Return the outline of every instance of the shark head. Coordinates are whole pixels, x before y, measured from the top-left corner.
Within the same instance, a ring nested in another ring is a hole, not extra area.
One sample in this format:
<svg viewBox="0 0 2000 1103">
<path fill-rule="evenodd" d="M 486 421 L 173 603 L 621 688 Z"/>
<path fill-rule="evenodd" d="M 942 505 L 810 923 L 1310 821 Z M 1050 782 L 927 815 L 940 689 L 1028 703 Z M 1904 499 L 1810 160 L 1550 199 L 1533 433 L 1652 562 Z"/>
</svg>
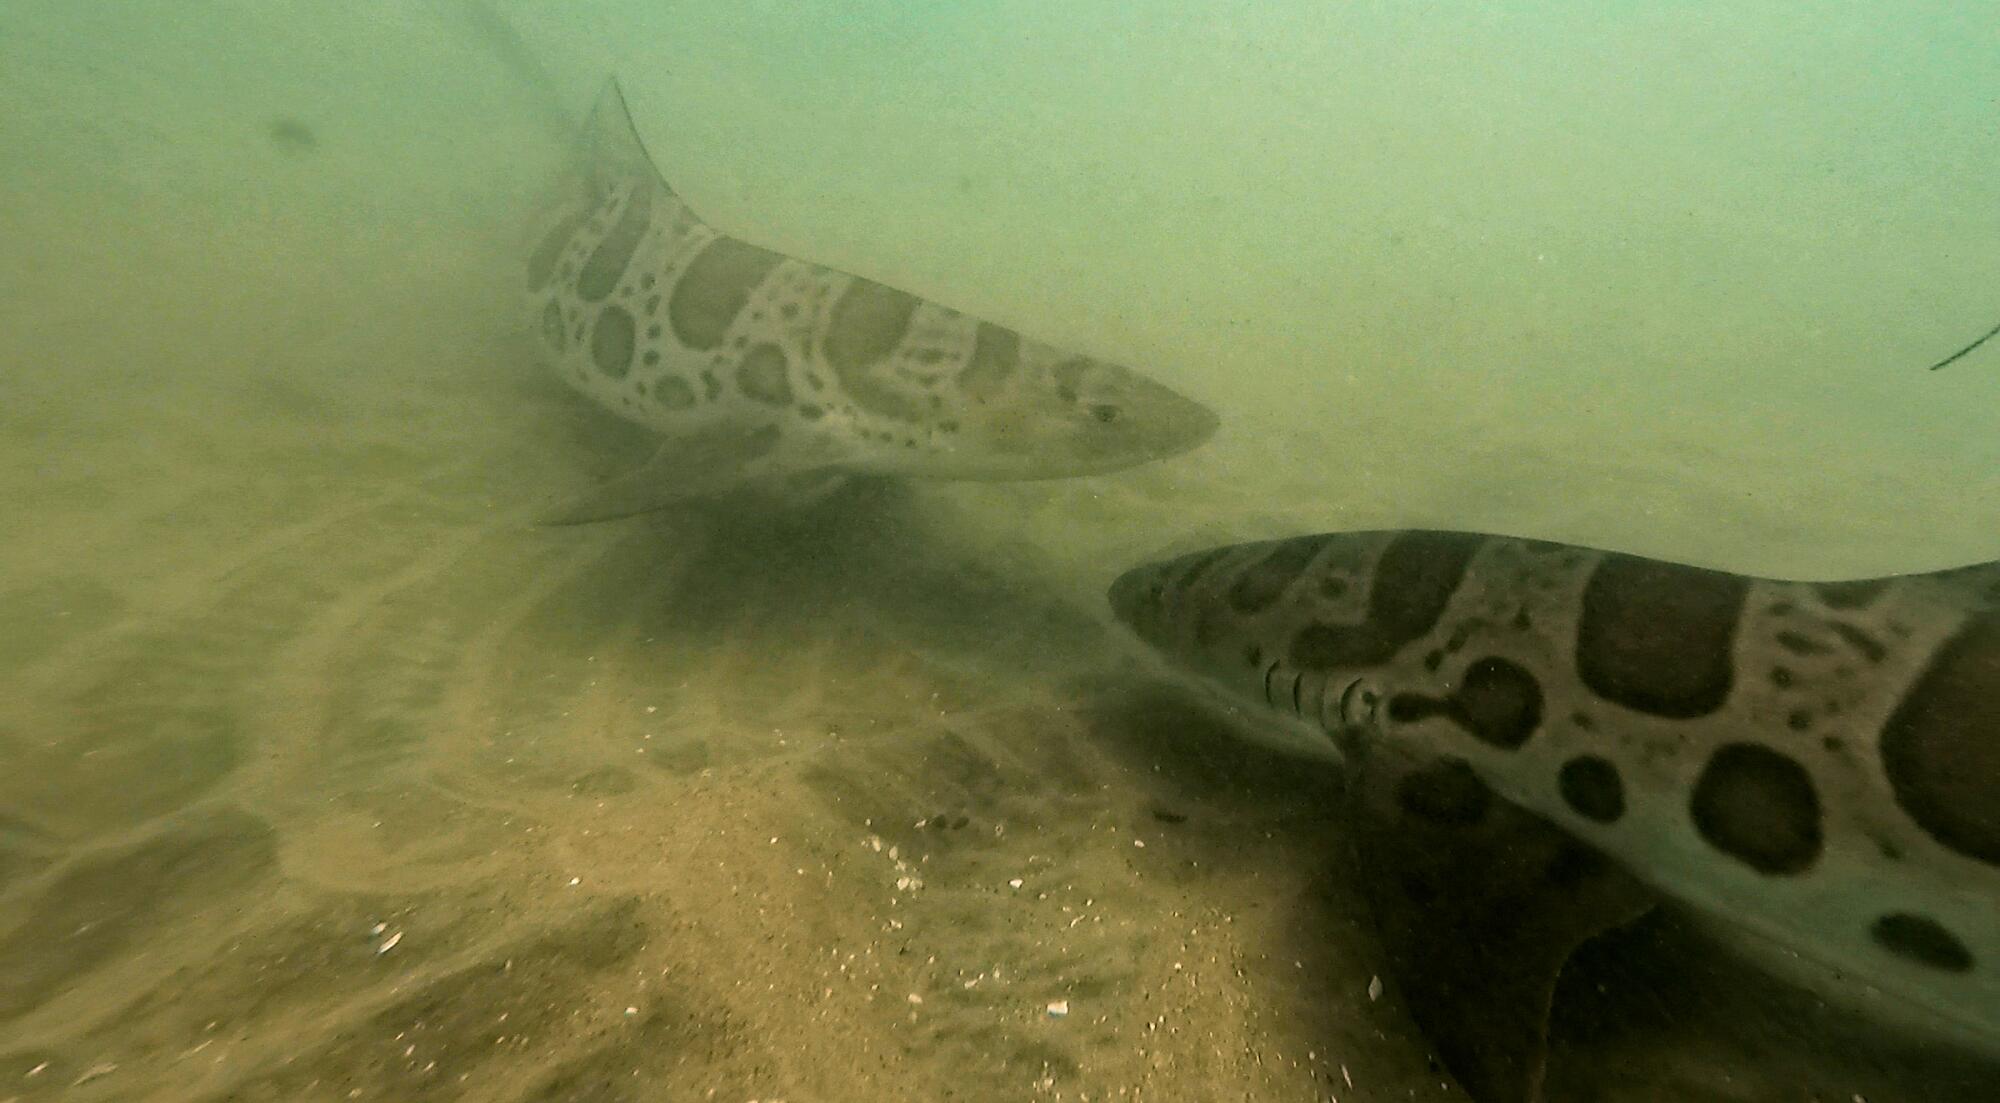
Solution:
<svg viewBox="0 0 2000 1103">
<path fill-rule="evenodd" d="M 1136 567 L 1119 576 L 1108 590 L 1114 615 L 1151 650 L 1234 697 L 1259 701 L 1283 716 L 1338 739 L 1364 728 L 1379 736 L 1387 730 L 1372 713 L 1380 699 L 1383 677 L 1378 665 L 1395 650 L 1397 611 L 1413 612 L 1403 594 L 1380 593 L 1393 604 L 1381 618 L 1368 606 L 1376 592 L 1359 574 L 1374 547 L 1364 538 L 1316 537 L 1216 548 Z M 1416 571 L 1443 572 L 1463 553 L 1463 542 L 1448 538 L 1416 549 Z M 1318 638 L 1299 621 L 1302 615 L 1337 613 L 1353 621 L 1356 629 L 1314 651 Z M 1289 592 L 1311 569 L 1317 572 L 1308 595 Z M 1312 652 L 1303 665 L 1294 653 L 1302 645 Z"/>
<path fill-rule="evenodd" d="M 1108 473 L 1192 450 L 1214 435 L 1220 421 L 1211 409 L 1135 371 L 1113 363 L 1070 353 L 980 322 L 973 355 L 951 384 L 936 391 L 943 400 L 928 421 L 927 444 L 911 462 L 912 470 L 935 476 L 973 480 L 1040 479 Z"/>
</svg>

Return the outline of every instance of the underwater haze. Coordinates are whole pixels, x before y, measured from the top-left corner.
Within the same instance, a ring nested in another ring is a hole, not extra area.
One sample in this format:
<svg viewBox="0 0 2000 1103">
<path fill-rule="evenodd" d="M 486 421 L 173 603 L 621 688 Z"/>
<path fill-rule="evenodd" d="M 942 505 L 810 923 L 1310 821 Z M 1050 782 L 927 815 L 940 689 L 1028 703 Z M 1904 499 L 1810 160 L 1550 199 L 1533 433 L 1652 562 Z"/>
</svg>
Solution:
<svg viewBox="0 0 2000 1103">
<path fill-rule="evenodd" d="M 0 3 L 0 1100 L 1465 1100 L 1390 986 L 1346 844 L 1337 762 L 1258 739 L 1152 662 L 1113 622 L 1104 591 L 1128 566 L 1223 543 L 1332 531 L 1431 527 L 1552 539 L 1773 578 L 1848 579 L 1988 562 L 2000 552 L 2000 338 L 1930 372 L 2000 322 L 2000 22 L 1990 4 L 1321 3 L 1296 0 L 392 2 Z M 1202 446 L 1116 473 L 1040 481 L 879 480 L 798 511 L 733 501 L 572 528 L 537 524 L 549 504 L 640 464 L 657 439 L 571 393 L 541 365 L 524 275 L 549 192 L 601 87 L 615 75 L 662 178 L 714 227 L 763 247 L 869 277 L 1156 380 L 1214 412 L 1221 429 Z M 1698 926 L 1665 921 L 1580 960 L 1555 1014 L 1550 1100 L 1973 1101 L 2000 1095 L 2000 1056 L 1931 1043 L 1748 969 Z"/>
</svg>

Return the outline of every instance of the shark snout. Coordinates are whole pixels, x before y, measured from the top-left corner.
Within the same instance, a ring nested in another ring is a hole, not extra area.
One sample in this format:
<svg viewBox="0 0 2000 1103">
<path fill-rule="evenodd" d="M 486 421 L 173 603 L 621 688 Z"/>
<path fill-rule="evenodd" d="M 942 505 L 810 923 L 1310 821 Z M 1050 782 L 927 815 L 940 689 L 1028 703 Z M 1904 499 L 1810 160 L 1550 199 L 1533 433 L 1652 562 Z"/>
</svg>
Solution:
<svg viewBox="0 0 2000 1103">
<path fill-rule="evenodd" d="M 1219 430 L 1220 416 L 1207 406 L 1160 383 L 1130 374 L 1122 380 L 1119 395 L 1091 408 L 1112 436 L 1122 436 L 1124 448 L 1151 460 L 1186 453 L 1206 443 Z"/>
<path fill-rule="evenodd" d="M 1220 414 L 1203 404 L 1174 392 L 1169 391 L 1172 400 L 1169 410 L 1164 416 L 1168 433 L 1177 444 L 1174 453 L 1189 451 L 1208 442 L 1219 430 L 1221 422 Z"/>
</svg>

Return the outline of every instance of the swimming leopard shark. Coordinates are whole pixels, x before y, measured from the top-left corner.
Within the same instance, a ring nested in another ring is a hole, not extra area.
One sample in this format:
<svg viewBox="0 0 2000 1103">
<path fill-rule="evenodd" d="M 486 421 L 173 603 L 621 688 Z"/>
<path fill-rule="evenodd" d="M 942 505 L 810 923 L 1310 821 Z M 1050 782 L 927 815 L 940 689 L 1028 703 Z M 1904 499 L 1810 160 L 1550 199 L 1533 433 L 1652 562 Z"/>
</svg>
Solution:
<svg viewBox="0 0 2000 1103">
<path fill-rule="evenodd" d="M 1538 1098 L 1555 976 L 1578 944 L 1672 900 L 1762 965 L 1880 1019 L 2000 1055 L 2000 563 L 1846 583 L 1765 580 L 1582 547 L 1463 532 L 1385 531 L 1321 535 L 1217 548 L 1129 570 L 1109 588 L 1113 612 L 1141 640 L 1238 706 L 1345 757 L 1356 846 L 1391 967 L 1413 1015 L 1464 1087 L 1485 1103 Z"/>
<path fill-rule="evenodd" d="M 543 353 L 559 377 L 608 410 L 667 437 L 651 462 L 551 514 L 551 523 L 574 523 L 642 513 L 693 499 L 760 490 L 804 498 L 855 474 L 978 480 L 1030 480 L 1111 472 L 1192 449 L 1212 435 L 1219 421 L 1209 409 L 1127 368 L 1057 348 L 880 283 L 761 248 L 708 226 L 661 176 L 637 135 L 618 84 L 608 82 L 582 131 L 579 153 L 528 267 L 529 297 Z"/>
</svg>

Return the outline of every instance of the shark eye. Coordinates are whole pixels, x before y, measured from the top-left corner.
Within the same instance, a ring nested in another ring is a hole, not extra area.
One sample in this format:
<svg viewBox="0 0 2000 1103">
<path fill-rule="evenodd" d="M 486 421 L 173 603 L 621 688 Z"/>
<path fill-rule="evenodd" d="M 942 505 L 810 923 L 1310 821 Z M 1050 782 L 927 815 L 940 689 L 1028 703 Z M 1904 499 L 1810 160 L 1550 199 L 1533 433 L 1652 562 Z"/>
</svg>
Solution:
<svg viewBox="0 0 2000 1103">
<path fill-rule="evenodd" d="M 1098 422 L 1108 424 L 1114 422 L 1119 416 L 1121 411 L 1117 406 L 1109 404 L 1095 404 L 1088 408 L 1091 415 Z"/>
</svg>

